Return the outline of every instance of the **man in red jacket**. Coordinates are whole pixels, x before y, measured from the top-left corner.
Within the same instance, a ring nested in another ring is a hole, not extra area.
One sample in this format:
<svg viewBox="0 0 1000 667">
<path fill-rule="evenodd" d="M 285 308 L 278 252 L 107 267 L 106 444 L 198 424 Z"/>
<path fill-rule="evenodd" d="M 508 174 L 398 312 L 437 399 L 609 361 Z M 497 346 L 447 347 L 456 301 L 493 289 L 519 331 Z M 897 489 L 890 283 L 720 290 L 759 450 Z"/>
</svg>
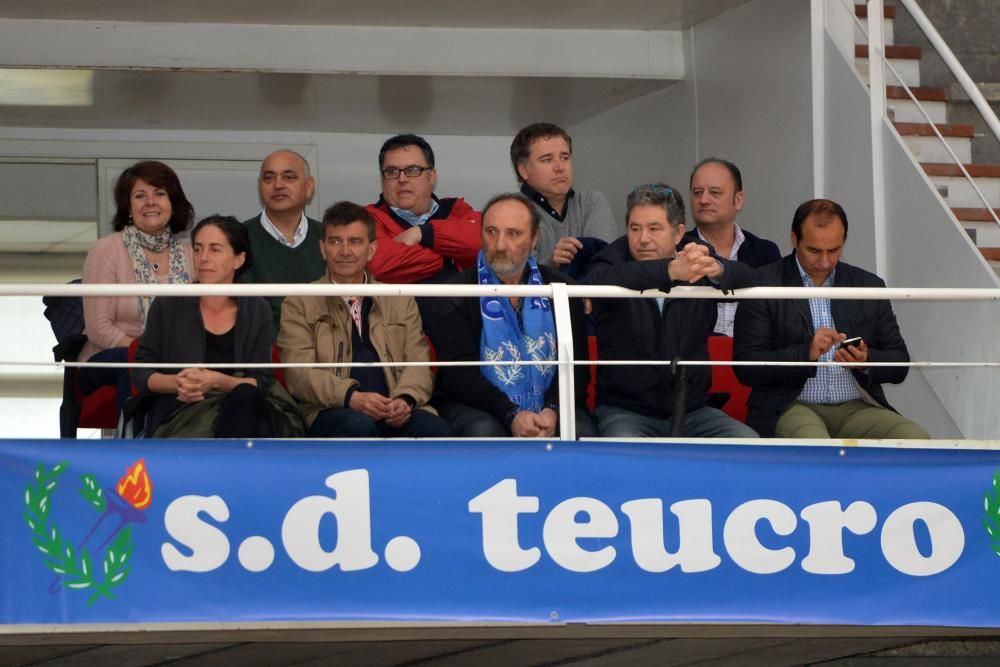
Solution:
<svg viewBox="0 0 1000 667">
<path fill-rule="evenodd" d="M 414 134 L 401 134 L 388 139 L 379 152 L 379 166 L 382 182 L 382 192 L 378 201 L 366 208 L 376 217 L 377 250 L 368 267 L 379 281 L 391 283 L 440 283 L 475 264 L 480 245 L 481 215 L 461 198 L 439 198 L 433 194 L 437 179 L 433 150 L 426 140 Z M 422 314 L 428 309 L 418 300 Z"/>
</svg>

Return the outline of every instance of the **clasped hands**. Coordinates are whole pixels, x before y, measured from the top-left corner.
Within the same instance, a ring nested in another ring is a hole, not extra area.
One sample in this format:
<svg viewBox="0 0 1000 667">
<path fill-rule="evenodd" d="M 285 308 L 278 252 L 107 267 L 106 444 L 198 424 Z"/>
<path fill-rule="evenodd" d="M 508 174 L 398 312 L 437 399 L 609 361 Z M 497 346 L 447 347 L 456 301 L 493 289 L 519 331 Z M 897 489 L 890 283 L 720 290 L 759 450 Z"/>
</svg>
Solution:
<svg viewBox="0 0 1000 667">
<path fill-rule="evenodd" d="M 537 413 L 526 410 L 517 412 L 511 425 L 511 432 L 514 437 L 551 437 L 555 435 L 558 422 L 558 415 L 552 408 L 546 408 Z"/>
<path fill-rule="evenodd" d="M 810 360 L 815 361 L 835 346 L 846 340 L 848 336 L 831 328 L 822 327 L 817 329 L 811 342 L 809 352 Z M 833 360 L 840 363 L 865 363 L 868 359 L 869 349 L 862 339 L 855 344 L 839 347 L 834 355 Z"/>
<path fill-rule="evenodd" d="M 187 403 L 197 402 L 203 400 L 208 392 L 219 387 L 219 380 L 223 375 L 217 371 L 203 368 L 193 367 L 183 369 L 176 375 L 177 391 L 178 400 Z"/>
<path fill-rule="evenodd" d="M 712 256 L 707 246 L 693 242 L 687 244 L 672 260 L 668 266 L 668 273 L 671 281 L 680 281 L 692 283 L 696 283 L 703 278 L 717 279 L 721 277 L 724 271 L 722 263 Z"/>
<path fill-rule="evenodd" d="M 390 398 L 375 392 L 354 391 L 351 395 L 348 407 L 366 415 L 375 421 L 385 421 L 388 426 L 398 428 L 407 423 L 411 417 L 412 409 L 409 403 L 402 398 Z"/>
</svg>

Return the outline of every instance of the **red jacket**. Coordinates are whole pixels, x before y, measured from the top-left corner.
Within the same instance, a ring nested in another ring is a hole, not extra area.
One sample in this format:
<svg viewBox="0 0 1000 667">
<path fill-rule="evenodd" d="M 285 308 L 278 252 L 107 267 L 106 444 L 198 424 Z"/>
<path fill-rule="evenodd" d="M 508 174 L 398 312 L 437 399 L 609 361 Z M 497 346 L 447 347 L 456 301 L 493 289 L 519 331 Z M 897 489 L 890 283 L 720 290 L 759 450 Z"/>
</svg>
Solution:
<svg viewBox="0 0 1000 667">
<path fill-rule="evenodd" d="M 422 225 L 423 237 L 420 243 L 411 246 L 396 242 L 394 238 L 410 226 L 395 217 L 387 203 L 381 198 L 377 203 L 368 205 L 366 209 L 375 216 L 376 226 L 377 251 L 367 267 L 378 281 L 389 283 L 418 283 L 429 279 L 445 269 L 461 271 L 474 265 L 481 245 L 481 215 L 461 198 L 447 198 L 438 200 L 439 207 L 431 219 Z"/>
</svg>

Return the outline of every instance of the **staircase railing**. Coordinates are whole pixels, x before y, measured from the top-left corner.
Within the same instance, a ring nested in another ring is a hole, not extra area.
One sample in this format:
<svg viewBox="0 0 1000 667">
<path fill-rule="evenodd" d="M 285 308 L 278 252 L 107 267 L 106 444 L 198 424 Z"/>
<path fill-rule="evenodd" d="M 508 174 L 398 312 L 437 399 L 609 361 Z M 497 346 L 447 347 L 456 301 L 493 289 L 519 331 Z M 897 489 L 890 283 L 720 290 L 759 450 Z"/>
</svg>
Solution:
<svg viewBox="0 0 1000 667">
<path fill-rule="evenodd" d="M 996 225 L 1000 227 L 1000 217 L 965 166 L 945 139 L 934 121 L 900 74 L 889 61 L 885 53 L 883 34 L 884 16 L 884 0 L 867 0 L 867 26 L 858 19 L 851 8 L 851 15 L 868 40 L 870 97 L 871 105 L 872 150 L 876 260 L 877 272 L 886 275 L 887 236 L 884 191 L 884 169 L 881 125 L 887 118 L 884 66 L 888 70 L 913 103 L 961 173 Z M 996 138 L 1000 142 L 1000 121 L 979 89 L 915 0 L 898 0 L 905 7 L 981 115 Z"/>
</svg>

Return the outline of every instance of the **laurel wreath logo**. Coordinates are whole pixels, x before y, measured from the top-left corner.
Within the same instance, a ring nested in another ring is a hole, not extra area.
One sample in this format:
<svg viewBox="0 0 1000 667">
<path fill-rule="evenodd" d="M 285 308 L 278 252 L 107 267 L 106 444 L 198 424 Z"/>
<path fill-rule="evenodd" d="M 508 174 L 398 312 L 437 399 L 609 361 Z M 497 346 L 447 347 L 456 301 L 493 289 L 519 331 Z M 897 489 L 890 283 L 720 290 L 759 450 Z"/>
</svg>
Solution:
<svg viewBox="0 0 1000 667">
<path fill-rule="evenodd" d="M 33 482 L 28 483 L 25 493 L 25 523 L 31 531 L 34 544 L 44 555 L 44 564 L 57 575 L 56 585 L 61 576 L 64 585 L 73 590 L 91 590 L 88 606 L 103 596 L 114 599 L 112 590 L 126 580 L 130 572 L 130 561 L 133 551 L 131 526 L 125 525 L 117 534 L 105 551 L 102 566 L 99 572 L 94 569 L 91 553 L 81 545 L 78 552 L 71 543 L 67 542 L 54 522 L 50 521 L 52 506 L 52 496 L 56 489 L 59 479 L 68 468 L 68 463 L 62 461 L 48 471 L 42 463 L 36 469 Z M 108 503 L 94 475 L 81 475 L 82 485 L 78 493 L 98 512 L 104 513 Z"/>
<path fill-rule="evenodd" d="M 1000 472 L 995 472 L 992 481 L 992 488 L 987 491 L 984 496 L 984 513 L 983 524 L 986 531 L 989 534 L 993 551 L 1000 557 Z"/>
</svg>

